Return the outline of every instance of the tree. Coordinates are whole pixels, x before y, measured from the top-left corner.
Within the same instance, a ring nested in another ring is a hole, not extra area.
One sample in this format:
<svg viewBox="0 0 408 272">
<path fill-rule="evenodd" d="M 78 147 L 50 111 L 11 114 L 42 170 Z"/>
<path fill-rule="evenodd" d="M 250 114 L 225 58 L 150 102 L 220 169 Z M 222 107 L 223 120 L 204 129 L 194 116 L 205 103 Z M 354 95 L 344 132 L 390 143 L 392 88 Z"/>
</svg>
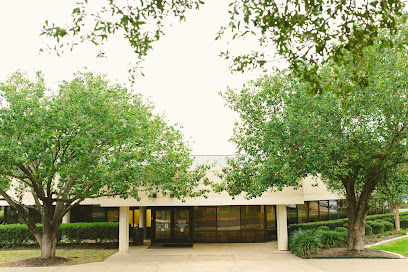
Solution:
<svg viewBox="0 0 408 272">
<path fill-rule="evenodd" d="M 312 84 L 311 91 L 322 92 L 325 87 L 316 73 L 320 64 L 332 61 L 338 64 L 342 62 L 345 54 L 349 53 L 357 63 L 361 58 L 361 53 L 366 46 L 371 46 L 382 29 L 396 30 L 397 20 L 403 13 L 404 3 L 400 0 L 392 0 L 380 1 L 376 0 L 360 1 L 331 0 L 299 1 L 292 0 L 270 1 L 244 0 L 231 0 L 229 5 L 230 21 L 229 25 L 220 27 L 220 32 L 216 39 L 223 37 L 226 30 L 231 30 L 234 38 L 254 36 L 258 39 L 261 46 L 265 48 L 264 52 L 255 51 L 237 56 L 231 55 L 228 51 L 221 53 L 226 59 L 232 58 L 232 70 L 242 71 L 256 67 L 262 67 L 273 58 L 272 52 L 276 49 L 278 54 L 286 59 L 295 73 L 306 81 Z M 200 0 L 181 0 L 115 1 L 109 0 L 104 2 L 92 12 L 87 0 L 79 2 L 72 12 L 72 23 L 63 27 L 47 21 L 43 27 L 42 34 L 56 39 L 57 44 L 52 48 L 58 52 L 66 48 L 71 49 L 76 45 L 83 42 L 91 42 L 98 45 L 108 40 L 111 35 L 119 31 L 127 39 L 139 58 L 143 59 L 152 48 L 153 44 L 164 35 L 163 28 L 169 18 L 185 20 L 187 10 L 197 9 L 205 3 Z M 355 71 L 352 80 L 362 86 L 368 86 L 367 77 Z M 392 46 L 391 40 L 384 36 L 380 44 L 384 46 Z M 345 90 L 338 90 L 341 94 L 345 95 Z M 105 54 L 100 52 L 100 56 Z"/>
<path fill-rule="evenodd" d="M 374 45 L 363 50 L 365 61 L 369 63 L 367 73 L 372 84 L 364 89 L 350 83 L 349 79 L 352 75 L 350 66 L 355 65 L 351 57 L 341 68 L 334 63 L 319 68 L 319 77 L 334 89 L 347 83 L 351 93 L 347 98 L 342 98 L 331 92 L 321 95 L 310 95 L 310 85 L 292 75 L 280 74 L 261 78 L 248 84 L 238 94 L 231 89 L 223 94 L 228 106 L 239 114 L 241 121 L 236 123 L 231 141 L 237 145 L 238 158 L 229 161 L 229 166 L 223 170 L 224 181 L 216 186 L 216 190 L 227 190 L 232 196 L 247 191 L 247 197 L 257 197 L 268 189 L 279 190 L 286 186 L 300 186 L 299 181 L 309 175 L 320 177 L 331 190 L 343 193 L 347 199 L 349 224 L 348 250 L 360 252 L 364 250 L 364 227 L 370 201 L 374 191 L 380 183 L 389 186 L 389 180 L 381 178 L 384 173 L 391 171 L 400 165 L 408 162 L 408 98 L 406 76 L 408 55 L 405 50 L 398 51 Z M 340 80 L 332 75 L 334 69 L 340 69 L 344 77 Z"/>
<path fill-rule="evenodd" d="M 139 191 L 162 191 L 166 194 L 172 192 L 176 198 L 201 195 L 207 190 L 195 190 L 196 185 L 204 175 L 206 165 L 187 171 L 192 166 L 192 160 L 189 156 L 190 151 L 177 128 L 166 124 L 162 117 L 152 114 L 152 104 L 143 102 L 140 95 L 133 94 L 120 85 L 111 85 L 102 75 L 95 76 L 91 73 L 78 73 L 71 82 L 62 82 L 57 92 L 52 92 L 46 88 L 42 75 L 39 73 L 35 82 L 30 81 L 27 77 L 18 72 L 5 82 L 0 84 L 1 98 L 0 119 L 0 194 L 26 223 L 41 247 L 41 258 L 55 258 L 57 232 L 63 217 L 67 212 L 87 198 L 118 196 L 139 198 Z M 42 226 L 38 227 L 29 212 L 32 208 L 41 214 Z M 31 196 L 35 205 L 28 205 L 26 199 Z"/>
<path fill-rule="evenodd" d="M 399 231 L 400 229 L 400 220 L 399 213 L 400 205 L 408 199 L 408 170 L 407 165 L 401 165 L 396 169 L 385 173 L 382 178 L 383 180 L 379 185 L 375 193 L 375 198 L 380 200 L 384 202 L 385 201 L 389 204 L 394 213 L 394 218 L 396 230 Z"/>
</svg>

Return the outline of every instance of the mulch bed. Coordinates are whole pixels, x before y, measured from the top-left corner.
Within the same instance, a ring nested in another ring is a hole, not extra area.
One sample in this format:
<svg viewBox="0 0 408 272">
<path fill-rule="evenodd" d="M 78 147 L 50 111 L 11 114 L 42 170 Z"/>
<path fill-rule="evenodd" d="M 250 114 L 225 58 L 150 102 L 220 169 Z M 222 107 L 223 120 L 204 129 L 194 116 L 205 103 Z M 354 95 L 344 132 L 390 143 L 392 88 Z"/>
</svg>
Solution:
<svg viewBox="0 0 408 272">
<path fill-rule="evenodd" d="M 364 252 L 360 253 L 352 252 L 348 252 L 346 248 L 331 248 L 327 249 L 323 249 L 317 253 L 311 254 L 304 257 L 309 258 L 384 258 L 399 259 L 399 256 L 392 253 L 384 252 L 382 251 L 365 248 Z M 389 240 L 395 238 L 404 236 L 395 231 L 394 231 L 392 235 L 380 237 L 379 238 L 375 235 L 374 239 L 370 236 L 365 236 L 366 245 L 371 245 L 383 241 Z"/>
<path fill-rule="evenodd" d="M 66 259 L 68 258 L 57 257 L 49 259 L 43 259 L 39 257 L 35 258 L 31 258 L 23 260 L 13 262 L 9 262 L 1 264 L 0 263 L 0 267 L 37 267 L 56 266 L 60 266 L 69 265 L 71 261 L 72 260 Z"/>
</svg>

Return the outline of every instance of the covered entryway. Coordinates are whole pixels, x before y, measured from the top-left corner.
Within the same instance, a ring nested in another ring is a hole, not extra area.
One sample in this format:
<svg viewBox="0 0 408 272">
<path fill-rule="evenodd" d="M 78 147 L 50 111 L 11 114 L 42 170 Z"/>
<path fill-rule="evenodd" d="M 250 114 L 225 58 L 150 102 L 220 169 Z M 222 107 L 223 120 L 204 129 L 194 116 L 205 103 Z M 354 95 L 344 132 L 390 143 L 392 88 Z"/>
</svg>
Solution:
<svg viewBox="0 0 408 272">
<path fill-rule="evenodd" d="M 152 243 L 158 242 L 161 243 L 165 243 L 192 242 L 192 224 L 191 226 L 192 218 L 191 207 L 153 207 L 152 210 Z"/>
</svg>

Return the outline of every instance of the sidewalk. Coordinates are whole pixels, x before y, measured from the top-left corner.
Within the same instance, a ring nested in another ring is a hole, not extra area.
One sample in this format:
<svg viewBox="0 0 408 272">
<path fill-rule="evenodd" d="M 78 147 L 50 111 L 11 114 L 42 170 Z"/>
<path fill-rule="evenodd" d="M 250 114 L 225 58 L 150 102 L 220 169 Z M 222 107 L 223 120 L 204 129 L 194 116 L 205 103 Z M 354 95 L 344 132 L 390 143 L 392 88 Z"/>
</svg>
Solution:
<svg viewBox="0 0 408 272">
<path fill-rule="evenodd" d="M 268 243 L 243 243 L 237 244 L 233 243 L 217 244 L 195 244 L 193 248 L 171 248 L 149 249 L 145 246 L 131 247 L 128 254 L 116 253 L 103 262 L 71 266 L 64 267 L 34 268 L 0 268 L 0 272 L 12 272 L 16 271 L 29 272 L 70 272 L 107 272 L 126 271 L 149 272 L 202 272 L 206 271 L 237 272 L 255 271 L 260 272 L 267 271 L 290 272 L 328 272 L 379 271 L 408 272 L 408 259 L 395 259 L 391 260 L 383 259 L 311 259 L 307 260 L 299 258 L 288 252 L 278 252 L 276 241 Z"/>
</svg>

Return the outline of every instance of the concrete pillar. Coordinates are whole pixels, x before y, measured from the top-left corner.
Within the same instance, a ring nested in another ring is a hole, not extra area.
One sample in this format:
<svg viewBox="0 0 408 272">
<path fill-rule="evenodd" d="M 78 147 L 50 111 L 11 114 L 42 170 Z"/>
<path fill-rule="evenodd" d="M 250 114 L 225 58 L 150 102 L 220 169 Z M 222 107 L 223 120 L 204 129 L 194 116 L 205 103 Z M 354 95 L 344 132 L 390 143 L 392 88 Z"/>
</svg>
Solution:
<svg viewBox="0 0 408 272">
<path fill-rule="evenodd" d="M 62 220 L 62 223 L 70 223 L 70 211 L 68 211 L 64 216 Z"/>
<path fill-rule="evenodd" d="M 120 206 L 119 211 L 119 252 L 127 253 L 129 249 L 129 206 Z"/>
<path fill-rule="evenodd" d="M 140 206 L 139 209 L 139 228 L 143 228 L 144 234 L 144 240 L 146 237 L 146 207 L 144 207 Z"/>
<path fill-rule="evenodd" d="M 283 251 L 287 251 L 288 249 L 288 241 L 287 220 L 287 214 L 286 205 L 276 205 L 277 221 L 277 234 L 278 246 L 278 250 Z"/>
</svg>

